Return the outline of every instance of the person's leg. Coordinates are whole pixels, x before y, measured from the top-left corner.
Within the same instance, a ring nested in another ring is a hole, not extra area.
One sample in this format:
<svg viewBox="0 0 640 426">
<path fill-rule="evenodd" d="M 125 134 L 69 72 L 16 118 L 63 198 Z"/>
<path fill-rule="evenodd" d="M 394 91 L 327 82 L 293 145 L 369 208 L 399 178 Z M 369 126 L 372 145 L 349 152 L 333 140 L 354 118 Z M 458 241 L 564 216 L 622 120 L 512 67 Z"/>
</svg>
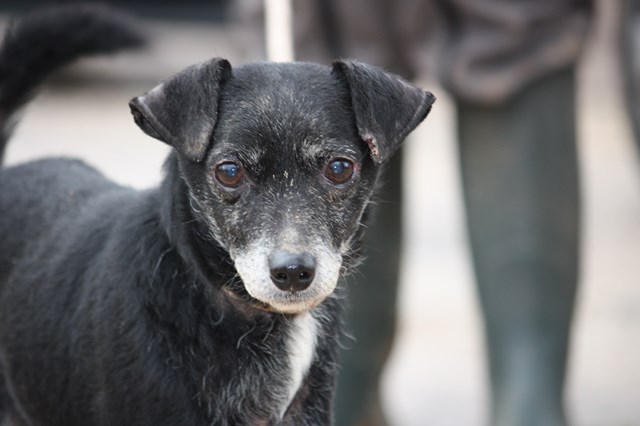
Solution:
<svg viewBox="0 0 640 426">
<path fill-rule="evenodd" d="M 576 146 L 574 97 L 575 91 L 575 72 L 571 69 L 551 74 L 533 82 L 509 100 L 496 107 L 478 106 L 461 102 L 457 103 L 460 157 L 470 238 L 478 289 L 485 321 L 492 395 L 492 426 L 550 426 L 566 424 L 563 406 L 563 394 L 570 329 L 577 284 L 580 209 Z"/>
<path fill-rule="evenodd" d="M 368 229 L 366 243 L 367 249 L 365 262 L 358 268 L 359 272 L 347 279 L 349 307 L 347 315 L 347 329 L 354 336 L 354 340 L 345 342 L 346 349 L 342 351 L 340 373 L 335 401 L 337 426 L 381 426 L 386 425 L 380 402 L 379 393 L 380 375 L 392 346 L 396 322 L 396 306 L 401 244 L 402 190 L 401 178 L 402 168 L 402 153 L 397 153 L 382 176 L 383 184 L 375 196 L 377 203 L 373 220 Z"/>
</svg>

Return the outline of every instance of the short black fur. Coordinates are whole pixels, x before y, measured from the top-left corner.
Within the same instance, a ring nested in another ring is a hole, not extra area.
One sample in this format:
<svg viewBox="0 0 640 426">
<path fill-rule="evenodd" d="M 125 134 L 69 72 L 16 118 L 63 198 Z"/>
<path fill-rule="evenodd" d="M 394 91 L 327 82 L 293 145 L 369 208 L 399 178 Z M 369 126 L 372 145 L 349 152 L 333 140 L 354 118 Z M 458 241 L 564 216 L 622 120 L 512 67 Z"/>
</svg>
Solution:
<svg viewBox="0 0 640 426">
<path fill-rule="evenodd" d="M 137 124 L 147 133 L 175 147 L 164 167 L 164 179 L 159 189 L 137 191 L 114 184 L 80 161 L 63 159 L 41 160 L 0 170 L 0 423 L 8 425 L 154 425 L 331 425 L 331 407 L 336 374 L 342 304 L 336 281 L 358 261 L 370 197 L 381 165 L 426 114 L 434 98 L 375 67 L 342 60 L 332 68 L 310 64 L 252 64 L 233 70 L 226 60 L 215 59 L 188 69 L 130 103 Z M 51 11 L 18 25 L 0 50 L 0 120 L 3 127 L 32 91 L 52 69 L 84 53 L 116 50 L 138 42 L 136 37 L 113 38 L 115 45 L 105 46 L 115 27 L 118 34 L 136 34 L 107 12 L 64 10 L 60 16 Z M 302 250 L 316 254 L 318 275 L 307 291 L 287 292 L 273 288 L 268 271 L 261 268 L 271 250 Z M 247 176 L 237 188 L 226 187 L 215 177 L 220 163 L 237 164 Z M 354 174 L 345 184 L 335 184 L 325 178 L 332 161 L 353 166 Z M 44 35 L 46 58 L 21 54 L 40 32 Z M 397 104 L 391 116 L 382 115 L 374 103 L 387 92 Z M 364 127 L 374 128 L 374 142 L 361 140 Z M 73 32 L 84 27 L 83 44 L 74 43 Z M 23 73 L 7 72 L 17 66 Z"/>
</svg>

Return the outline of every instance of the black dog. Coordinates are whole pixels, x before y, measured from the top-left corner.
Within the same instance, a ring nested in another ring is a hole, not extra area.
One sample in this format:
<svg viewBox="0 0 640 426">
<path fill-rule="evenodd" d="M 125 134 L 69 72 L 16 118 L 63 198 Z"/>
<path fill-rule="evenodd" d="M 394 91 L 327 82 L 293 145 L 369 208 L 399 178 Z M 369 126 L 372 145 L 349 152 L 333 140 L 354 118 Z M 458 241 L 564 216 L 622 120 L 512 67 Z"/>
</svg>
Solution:
<svg viewBox="0 0 640 426">
<path fill-rule="evenodd" d="M 255 64 L 233 69 L 225 59 L 215 59 L 186 69 L 129 104 L 141 130 L 175 148 L 166 160 L 164 181 L 158 189 L 140 192 L 116 185 L 80 161 L 49 158 L 0 171 L 0 352 L 2 367 L 0 401 L 4 425 L 310 425 L 331 424 L 331 404 L 336 373 L 341 301 L 335 290 L 341 276 L 358 260 L 370 200 L 380 168 L 428 113 L 434 97 L 375 67 L 351 61 L 337 61 L 332 68 L 313 64 Z M 121 21 L 108 14 L 87 9 L 42 13 L 19 23 L 6 38 L 0 54 L 0 115 L 5 143 L 12 117 L 42 78 L 54 68 L 82 54 L 116 49 L 137 42 Z"/>
</svg>

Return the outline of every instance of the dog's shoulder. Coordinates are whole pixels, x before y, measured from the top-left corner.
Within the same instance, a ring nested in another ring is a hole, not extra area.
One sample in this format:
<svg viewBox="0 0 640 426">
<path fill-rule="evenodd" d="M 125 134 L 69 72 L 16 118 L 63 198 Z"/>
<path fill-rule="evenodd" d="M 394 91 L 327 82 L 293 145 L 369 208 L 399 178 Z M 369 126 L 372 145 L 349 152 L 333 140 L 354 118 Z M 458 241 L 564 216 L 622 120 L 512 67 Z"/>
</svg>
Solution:
<svg viewBox="0 0 640 426">
<path fill-rule="evenodd" d="M 107 191 L 122 188 L 108 180 L 99 172 L 80 160 L 64 159 L 43 159 L 0 170 L 0 209 L 3 213 L 4 223 L 11 223 L 14 228 L 14 232 L 22 232 L 26 229 L 49 227 L 55 222 L 70 216 L 77 217 L 77 212 L 89 199 Z"/>
</svg>

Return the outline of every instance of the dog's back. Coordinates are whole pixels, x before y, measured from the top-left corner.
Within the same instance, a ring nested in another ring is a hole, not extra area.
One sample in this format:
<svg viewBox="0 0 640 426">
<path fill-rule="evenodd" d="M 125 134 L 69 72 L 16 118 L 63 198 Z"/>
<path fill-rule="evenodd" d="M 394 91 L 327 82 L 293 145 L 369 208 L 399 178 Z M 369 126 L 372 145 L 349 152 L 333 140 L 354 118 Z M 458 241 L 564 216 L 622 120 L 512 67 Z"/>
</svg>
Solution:
<svg viewBox="0 0 640 426">
<path fill-rule="evenodd" d="M 42 82 L 53 72 L 77 58 L 88 55 L 114 52 L 124 48 L 140 46 L 144 39 L 135 31 L 125 16 L 97 6 L 76 6 L 42 10 L 25 17 L 9 26 L 0 49 L 0 161 L 2 160 L 6 145 L 16 123 L 20 111 Z M 77 160 L 45 160 L 9 168 L 0 168 L 0 211 L 2 215 L 0 226 L 0 287 L 12 269 L 12 259 L 19 258 L 29 241 L 36 241 L 43 230 L 50 230 L 53 220 L 65 217 L 72 221 L 79 206 L 89 197 L 115 186 L 104 179 L 99 173 Z M 67 193 L 67 198 L 51 197 L 51 193 Z"/>
</svg>

